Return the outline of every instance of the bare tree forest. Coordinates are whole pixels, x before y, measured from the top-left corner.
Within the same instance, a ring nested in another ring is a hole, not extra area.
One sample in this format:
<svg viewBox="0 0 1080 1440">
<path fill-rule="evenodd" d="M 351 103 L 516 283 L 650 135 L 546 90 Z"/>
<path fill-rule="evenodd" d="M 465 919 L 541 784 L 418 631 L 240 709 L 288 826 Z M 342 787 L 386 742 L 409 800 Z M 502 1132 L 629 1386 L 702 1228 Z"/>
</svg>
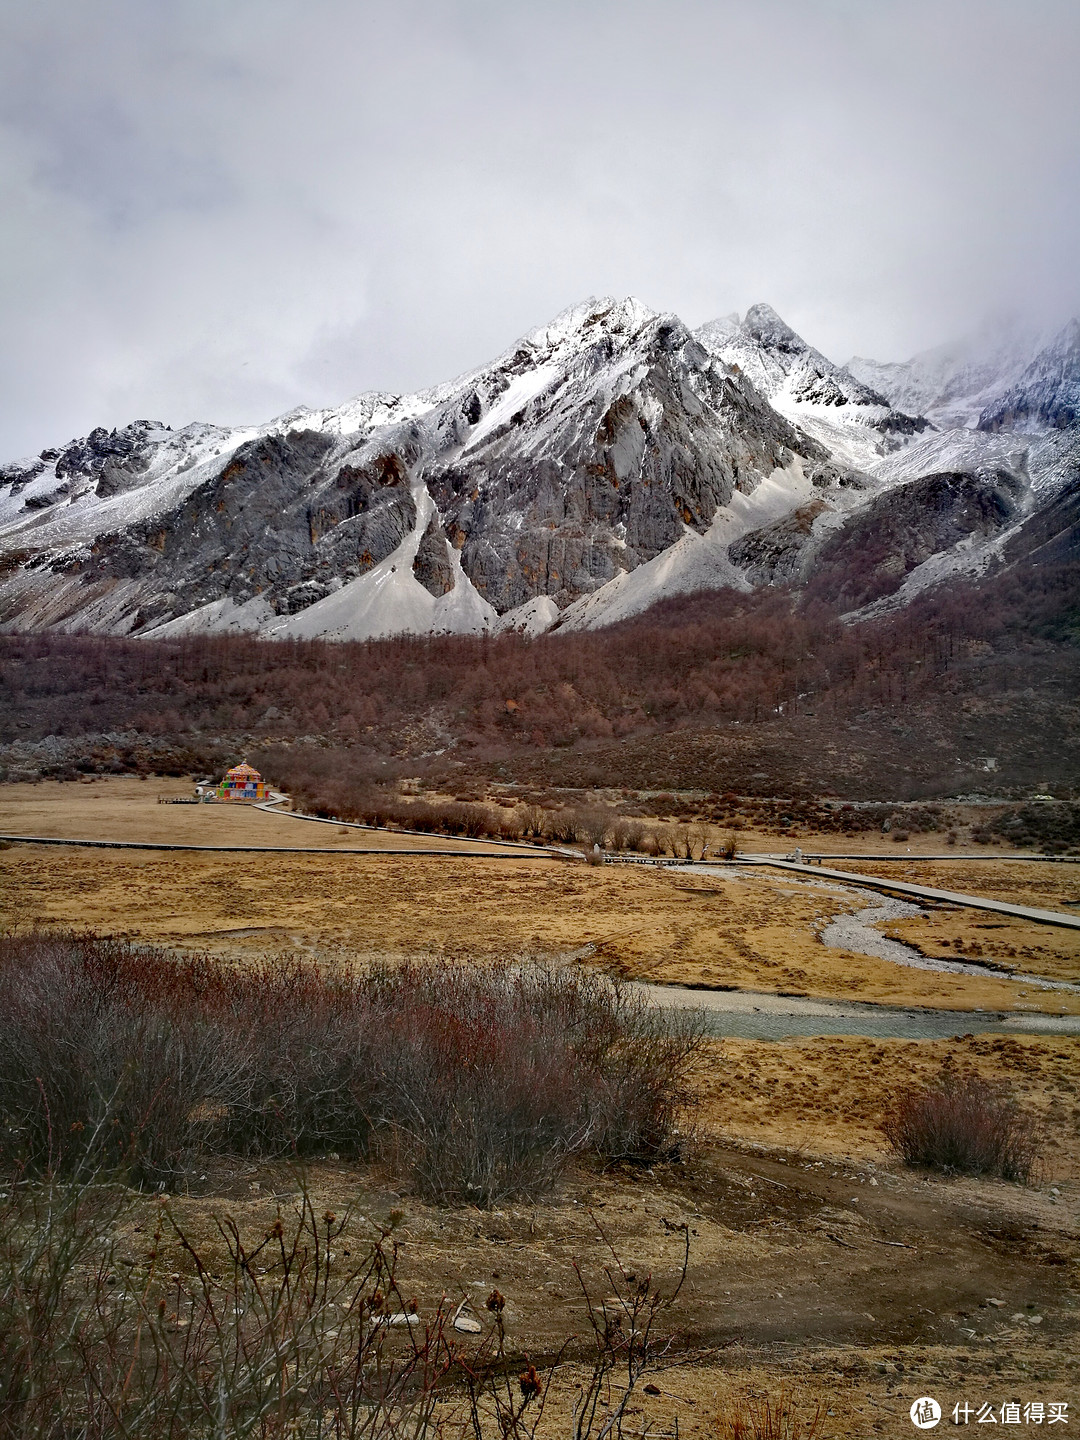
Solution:
<svg viewBox="0 0 1080 1440">
<path fill-rule="evenodd" d="M 199 749 L 217 736 L 255 746 L 287 746 L 300 739 L 372 756 L 488 753 L 524 757 L 612 742 L 632 743 L 655 734 L 814 717 L 817 723 L 873 714 L 903 715 L 920 700 L 950 701 L 1024 693 L 1075 698 L 1080 620 L 1080 567 L 1075 564 L 941 591 L 895 613 L 852 625 L 821 604 L 801 605 L 791 592 L 711 592 L 664 602 L 640 617 L 603 631 L 538 636 L 401 637 L 365 643 L 269 642 L 246 637 L 195 636 L 158 642 L 53 633 L 0 635 L 0 743 L 134 731 Z"/>
</svg>

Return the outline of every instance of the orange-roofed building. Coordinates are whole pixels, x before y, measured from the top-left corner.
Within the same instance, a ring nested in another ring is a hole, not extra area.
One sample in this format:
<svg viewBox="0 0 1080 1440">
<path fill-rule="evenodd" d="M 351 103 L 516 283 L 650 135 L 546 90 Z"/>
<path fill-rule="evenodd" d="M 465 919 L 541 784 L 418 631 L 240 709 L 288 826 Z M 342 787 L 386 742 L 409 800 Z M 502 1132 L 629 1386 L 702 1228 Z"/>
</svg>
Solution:
<svg viewBox="0 0 1080 1440">
<path fill-rule="evenodd" d="M 268 786 L 259 773 L 245 762 L 228 770 L 216 791 L 215 799 L 223 801 L 263 801 L 269 798 Z"/>
</svg>

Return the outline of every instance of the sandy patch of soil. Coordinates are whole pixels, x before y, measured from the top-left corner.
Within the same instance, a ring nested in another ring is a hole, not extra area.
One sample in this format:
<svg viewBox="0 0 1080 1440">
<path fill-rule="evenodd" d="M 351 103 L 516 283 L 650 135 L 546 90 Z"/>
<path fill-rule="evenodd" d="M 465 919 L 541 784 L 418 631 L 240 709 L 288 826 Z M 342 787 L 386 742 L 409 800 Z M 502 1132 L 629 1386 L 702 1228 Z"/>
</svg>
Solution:
<svg viewBox="0 0 1080 1440">
<path fill-rule="evenodd" d="M 894 1423 L 919 1393 L 962 1400 L 968 1383 L 998 1403 L 1026 1384 L 1025 1398 L 1076 1402 L 1075 1367 L 1080 1240 L 1073 1213 L 1046 1192 L 996 1183 L 946 1181 L 865 1160 L 711 1144 L 693 1143 L 679 1162 L 576 1173 L 545 1203 L 439 1211 L 387 1187 L 360 1166 L 325 1161 L 310 1168 L 307 1181 L 317 1213 L 354 1211 L 359 1240 L 400 1208 L 405 1216 L 398 1230 L 401 1287 L 429 1315 L 441 1296 L 468 1301 L 486 1326 L 485 1299 L 494 1286 L 506 1297 L 505 1321 L 512 1353 L 542 1361 L 570 1340 L 569 1359 L 581 1357 L 588 1334 L 576 1262 L 594 1301 L 610 1295 L 611 1245 L 627 1272 L 670 1289 L 679 1273 L 685 1224 L 691 1237 L 688 1279 L 672 1316 L 673 1348 L 651 1381 L 661 1393 L 636 1397 L 634 1414 L 644 1423 L 707 1434 L 724 1395 L 791 1387 L 810 1408 L 821 1398 L 834 1413 L 825 1435 L 854 1437 Z M 258 1238 L 296 1206 L 298 1176 L 282 1165 L 252 1163 L 232 1170 L 210 1166 L 203 1196 L 180 1196 L 171 1203 L 185 1227 L 214 1255 L 213 1211 L 225 1209 Z M 137 1282 L 145 1241 L 133 1230 L 121 1236 L 120 1252 Z M 578 1373 L 572 1366 L 556 1381 L 554 1420 L 570 1402 Z M 167 1269 L 185 1270 L 190 1262 L 174 1247 L 162 1256 Z"/>
<path fill-rule="evenodd" d="M 993 915 L 950 906 L 931 904 L 922 914 L 884 923 L 884 933 L 916 948 L 921 954 L 934 958 L 972 962 L 1073 984 L 1080 982 L 1080 932 L 1039 925 L 1003 915 Z M 1021 985 L 1017 991 L 1017 1009 L 1023 1000 L 1038 1009 L 1049 1004 L 1048 999 L 1034 988 Z"/>
<path fill-rule="evenodd" d="M 1080 863 L 1063 861 L 1047 862 L 989 860 L 983 861 L 921 861 L 913 854 L 910 861 L 874 866 L 871 859 L 839 863 L 833 867 L 915 884 L 973 894 L 1005 902 L 1073 913 L 1072 907 L 1080 900 Z"/>
</svg>

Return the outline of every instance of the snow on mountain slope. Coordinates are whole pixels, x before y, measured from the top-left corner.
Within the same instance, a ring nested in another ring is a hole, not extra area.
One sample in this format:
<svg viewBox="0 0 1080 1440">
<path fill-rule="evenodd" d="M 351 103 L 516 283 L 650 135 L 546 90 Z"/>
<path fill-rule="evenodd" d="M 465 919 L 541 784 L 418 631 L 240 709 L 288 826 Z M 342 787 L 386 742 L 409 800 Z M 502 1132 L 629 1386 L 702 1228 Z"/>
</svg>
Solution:
<svg viewBox="0 0 1080 1440">
<path fill-rule="evenodd" d="M 868 618 L 901 608 L 926 591 L 958 579 L 979 577 L 1003 565 L 1022 567 L 1051 541 L 1055 561 L 1080 553 L 1080 532 L 1075 515 L 1080 498 L 1080 429 L 1033 434 L 955 430 L 929 436 L 906 451 L 881 461 L 873 477 L 886 488 L 870 500 L 841 536 L 819 548 L 809 586 L 825 599 L 854 602 L 851 619 Z M 840 575 L 847 593 L 824 584 L 831 570 Z"/>
<path fill-rule="evenodd" d="M 1028 439 L 1009 434 L 993 435 L 969 429 L 953 429 L 933 432 L 920 438 L 905 449 L 880 458 L 869 468 L 874 480 L 887 484 L 915 479 L 922 475 L 950 471 L 971 471 L 982 467 L 1001 466 L 1015 470 L 1025 466 L 1031 445 Z"/>
<path fill-rule="evenodd" d="M 530 629 L 582 595 L 660 555 L 689 528 L 704 535 L 718 510 L 797 457 L 826 487 L 836 477 L 827 450 L 786 421 L 742 378 L 708 352 L 675 316 L 660 316 L 635 300 L 600 300 L 574 307 L 521 340 L 488 366 L 417 396 L 364 395 L 337 410 L 296 411 L 256 430 L 190 436 L 180 447 L 154 429 L 121 495 L 88 482 L 77 496 L 56 494 L 44 520 L 16 494 L 7 542 L 22 553 L 0 588 L 0 621 L 9 628 L 51 626 L 161 635 L 197 628 L 257 627 L 260 634 L 361 638 L 403 630 L 480 630 L 541 596 L 552 602 L 525 617 Z M 28 481 L 20 468 L 7 488 L 19 493 Z"/>
<path fill-rule="evenodd" d="M 759 391 L 772 401 L 782 394 L 794 401 L 840 407 L 850 405 L 889 408 L 885 398 L 830 361 L 805 341 L 767 304 L 759 303 L 750 308 L 740 323 L 734 315 L 704 324 L 695 333 L 704 344 L 728 363 L 738 365 Z"/>
<path fill-rule="evenodd" d="M 823 444 L 838 461 L 859 470 L 929 427 L 918 411 L 910 415 L 893 408 L 885 396 L 830 360 L 800 337 L 769 305 L 753 305 L 740 322 L 737 314 L 706 323 L 694 333 L 710 351 L 743 373 L 778 411 Z"/>
<path fill-rule="evenodd" d="M 592 629 L 622 621 L 649 608 L 660 599 L 725 586 L 749 591 L 751 584 L 730 557 L 729 548 L 737 539 L 795 511 L 816 496 L 813 484 L 796 458 L 787 469 L 777 470 L 761 482 L 750 495 L 735 495 L 727 506 L 717 511 L 708 530 L 701 534 L 687 527 L 681 537 L 660 555 L 570 605 L 561 615 L 557 627 L 568 630 Z"/>
<path fill-rule="evenodd" d="M 142 421 L 111 433 L 98 429 L 83 441 L 72 441 L 64 450 L 46 450 L 37 459 L 0 467 L 0 542 L 41 548 L 74 544 L 92 538 L 104 530 L 135 523 L 177 502 L 196 488 L 235 448 L 257 432 L 195 424 L 175 433 L 160 424 Z"/>
<path fill-rule="evenodd" d="M 444 540 L 447 560 L 452 569 L 452 582 L 447 592 L 436 596 L 415 577 L 414 568 L 419 548 L 436 509 L 419 473 L 410 482 L 416 517 L 412 530 L 390 554 L 366 573 L 286 620 L 270 619 L 261 627 L 270 638 L 323 638 L 339 640 L 369 640 L 397 633 L 483 633 L 498 619 L 494 610 L 481 598 L 463 572 L 457 552 Z"/>
<path fill-rule="evenodd" d="M 845 547 L 859 535 L 880 556 L 870 567 L 855 544 L 863 594 L 878 604 L 882 584 L 904 597 L 930 576 L 963 572 L 980 545 L 991 558 L 1015 553 L 1002 541 L 1069 490 L 1080 469 L 1075 397 L 1080 334 L 1075 326 L 1002 381 L 980 427 L 934 431 L 922 417 L 892 407 L 869 374 L 888 380 L 890 397 L 983 382 L 989 372 L 973 359 L 893 368 L 852 361 L 864 374 L 836 366 L 763 305 L 691 331 L 675 316 L 656 313 L 638 301 L 603 299 L 574 306 L 472 373 L 414 395 L 368 393 L 335 408 L 294 410 L 262 426 L 230 429 L 196 424 L 178 432 L 146 421 L 0 468 L 0 628 L 83 630 L 154 637 L 242 631 L 274 637 L 372 638 L 388 634 L 579 628 L 613 623 L 668 595 L 724 586 L 808 583 L 851 567 Z"/>
<path fill-rule="evenodd" d="M 1080 321 L 1074 319 L 1042 349 L 1038 352 L 1008 388 L 984 407 L 979 417 L 979 430 L 995 431 L 1006 430 L 1028 433 L 1069 429 L 1080 423 Z"/>
<path fill-rule="evenodd" d="M 975 428 L 982 410 L 1018 378 L 1046 340 L 1041 332 L 1010 317 L 997 317 L 965 339 L 921 352 L 907 361 L 883 363 L 856 356 L 847 362 L 846 371 L 882 394 L 892 404 L 910 413 L 925 415 L 941 429 Z"/>
</svg>

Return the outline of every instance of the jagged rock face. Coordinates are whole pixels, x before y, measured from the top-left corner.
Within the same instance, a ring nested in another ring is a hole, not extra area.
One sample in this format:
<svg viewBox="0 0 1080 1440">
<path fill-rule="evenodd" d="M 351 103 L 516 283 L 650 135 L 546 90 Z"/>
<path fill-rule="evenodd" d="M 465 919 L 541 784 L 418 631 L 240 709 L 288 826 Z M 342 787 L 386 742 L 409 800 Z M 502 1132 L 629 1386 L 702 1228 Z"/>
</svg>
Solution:
<svg viewBox="0 0 1080 1440">
<path fill-rule="evenodd" d="M 320 470 L 333 442 L 326 436 L 310 432 L 291 432 L 284 436 L 268 436 L 242 447 L 215 478 L 192 495 L 155 530 L 153 522 L 105 538 L 96 545 L 86 573 L 102 572 L 129 578 L 160 570 L 167 574 L 167 612 L 182 613 L 227 595 L 238 605 L 261 593 L 282 613 L 293 613 L 327 594 L 337 576 L 376 563 L 395 547 L 416 518 L 403 461 L 393 452 L 341 467 L 331 476 Z M 151 600 L 140 605 L 141 625 L 149 626 L 169 616 Z"/>
<path fill-rule="evenodd" d="M 429 593 L 437 597 L 448 594 L 454 587 L 454 572 L 447 553 L 447 538 L 437 518 L 433 515 L 422 535 L 412 565 L 413 574 Z"/>
<path fill-rule="evenodd" d="M 478 591 L 501 613 L 539 594 L 552 595 L 561 606 L 666 550 L 688 527 L 701 533 L 737 490 L 752 491 L 763 477 L 801 455 L 810 467 L 827 464 L 827 453 L 772 410 L 752 388 L 713 358 L 674 317 L 652 317 L 621 347 L 601 327 L 548 386 L 445 468 L 429 467 L 426 480 L 467 573 Z"/>
<path fill-rule="evenodd" d="M 709 353 L 675 317 L 658 316 L 633 302 L 595 302 L 561 317 L 467 380 L 418 398 L 357 404 L 358 429 L 344 435 L 315 415 L 323 428 L 273 431 L 243 443 L 170 508 L 96 536 L 89 546 L 62 549 L 42 562 L 85 588 L 67 595 L 58 617 L 67 622 L 91 592 L 98 597 L 118 582 L 134 582 L 130 601 L 109 625 L 146 630 L 226 598 L 236 607 L 259 597 L 262 615 L 293 616 L 361 577 L 401 545 L 418 522 L 417 496 L 428 494 L 436 506 L 406 563 L 418 584 L 435 597 L 450 593 L 459 578 L 500 614 L 541 596 L 553 596 L 560 607 L 664 551 L 688 528 L 702 533 L 736 492 L 749 494 L 766 477 L 794 460 L 830 476 L 828 452 L 771 408 L 750 384 Z M 69 466 L 100 475 L 111 464 L 148 464 L 137 450 L 98 435 L 68 448 Z"/>
<path fill-rule="evenodd" d="M 799 578 L 809 559 L 814 521 L 828 509 L 822 499 L 815 499 L 772 524 L 748 533 L 729 547 L 728 556 L 737 565 L 745 569 L 750 579 L 757 584 L 787 583 Z"/>
<path fill-rule="evenodd" d="M 696 332 L 701 341 L 728 363 L 738 367 L 761 393 L 771 400 L 783 394 L 793 402 L 837 407 L 850 406 L 889 408 L 889 400 L 841 367 L 836 366 L 789 327 L 769 305 L 759 304 L 751 308 L 740 323 L 735 316 L 707 323 Z M 916 424 L 915 416 L 902 418 Z"/>
<path fill-rule="evenodd" d="M 83 439 L 74 441 L 62 449 L 48 449 L 32 460 L 0 466 L 0 487 L 8 486 L 10 499 L 16 497 L 33 481 L 47 475 L 55 480 L 55 485 L 44 491 L 39 487 L 24 499 L 23 508 L 30 511 L 40 511 L 90 492 L 101 498 L 111 497 L 141 483 L 148 469 L 156 447 L 171 434 L 163 424 L 147 421 L 138 421 L 119 430 L 108 431 L 100 426 Z"/>
<path fill-rule="evenodd" d="M 1004 558 L 1021 572 L 1028 567 L 1080 561 L 1080 476 L 1076 476 L 1045 508 L 1032 515 L 1006 545 Z"/>
<path fill-rule="evenodd" d="M 103 428 L 97 428 L 83 441 L 72 444 L 56 458 L 55 471 L 58 478 L 65 480 L 84 478 L 93 481 L 97 495 L 107 497 L 130 487 L 148 468 L 152 447 L 150 437 L 165 427 L 147 422 L 138 422 L 119 431 L 108 432 Z"/>
<path fill-rule="evenodd" d="M 0 626 L 86 628 L 105 633 L 178 633 L 248 628 L 270 635 L 329 635 L 358 639 L 403 630 L 605 625 L 671 594 L 720 585 L 805 584 L 851 607 L 921 583 L 961 540 L 993 540 L 997 564 L 1014 553 L 1011 540 L 1075 480 L 1080 461 L 1075 424 L 1080 327 L 1073 326 L 1032 363 L 978 430 L 939 434 L 810 346 L 765 305 L 690 332 L 676 316 L 656 314 L 632 299 L 576 306 L 471 375 L 419 395 L 368 394 L 334 410 L 297 412 L 244 432 L 197 424 L 177 432 L 145 420 L 0 467 Z M 984 433 L 1007 425 L 1041 431 L 1033 440 Z"/>
<path fill-rule="evenodd" d="M 1080 321 L 1074 320 L 1046 347 L 1038 353 L 1012 386 L 984 408 L 979 418 L 978 429 L 991 432 L 1006 430 L 1034 433 L 1049 429 L 1061 430 L 1073 427 L 1080 423 Z"/>
<path fill-rule="evenodd" d="M 794 331 L 768 305 L 758 304 L 750 309 L 740 323 L 736 315 L 708 323 L 694 332 L 712 352 L 746 376 L 774 407 L 814 437 L 840 452 L 858 469 L 931 427 L 922 415 L 910 415 L 892 407 L 886 397 L 828 359 Z"/>
<path fill-rule="evenodd" d="M 1007 470 L 983 470 L 975 473 L 953 472 L 925 476 L 885 492 L 851 517 L 842 529 L 825 539 L 814 557 L 809 589 L 817 597 L 853 610 L 895 592 L 913 569 L 970 537 L 985 538 L 1001 532 L 1017 517 L 1024 486 L 1022 478 Z"/>
<path fill-rule="evenodd" d="M 220 470 L 167 512 L 97 537 L 88 548 L 52 557 L 48 565 L 56 575 L 76 576 L 88 595 L 100 595 L 120 581 L 140 581 L 129 612 L 130 629 L 145 629 L 224 597 L 239 605 L 260 594 L 277 613 L 292 614 L 328 594 L 343 576 L 358 575 L 393 551 L 415 522 L 415 505 L 408 484 L 408 460 L 392 449 L 363 450 L 347 463 L 325 468 L 334 444 L 330 437 L 315 432 L 291 431 L 284 435 L 268 435 L 241 446 Z"/>
</svg>

